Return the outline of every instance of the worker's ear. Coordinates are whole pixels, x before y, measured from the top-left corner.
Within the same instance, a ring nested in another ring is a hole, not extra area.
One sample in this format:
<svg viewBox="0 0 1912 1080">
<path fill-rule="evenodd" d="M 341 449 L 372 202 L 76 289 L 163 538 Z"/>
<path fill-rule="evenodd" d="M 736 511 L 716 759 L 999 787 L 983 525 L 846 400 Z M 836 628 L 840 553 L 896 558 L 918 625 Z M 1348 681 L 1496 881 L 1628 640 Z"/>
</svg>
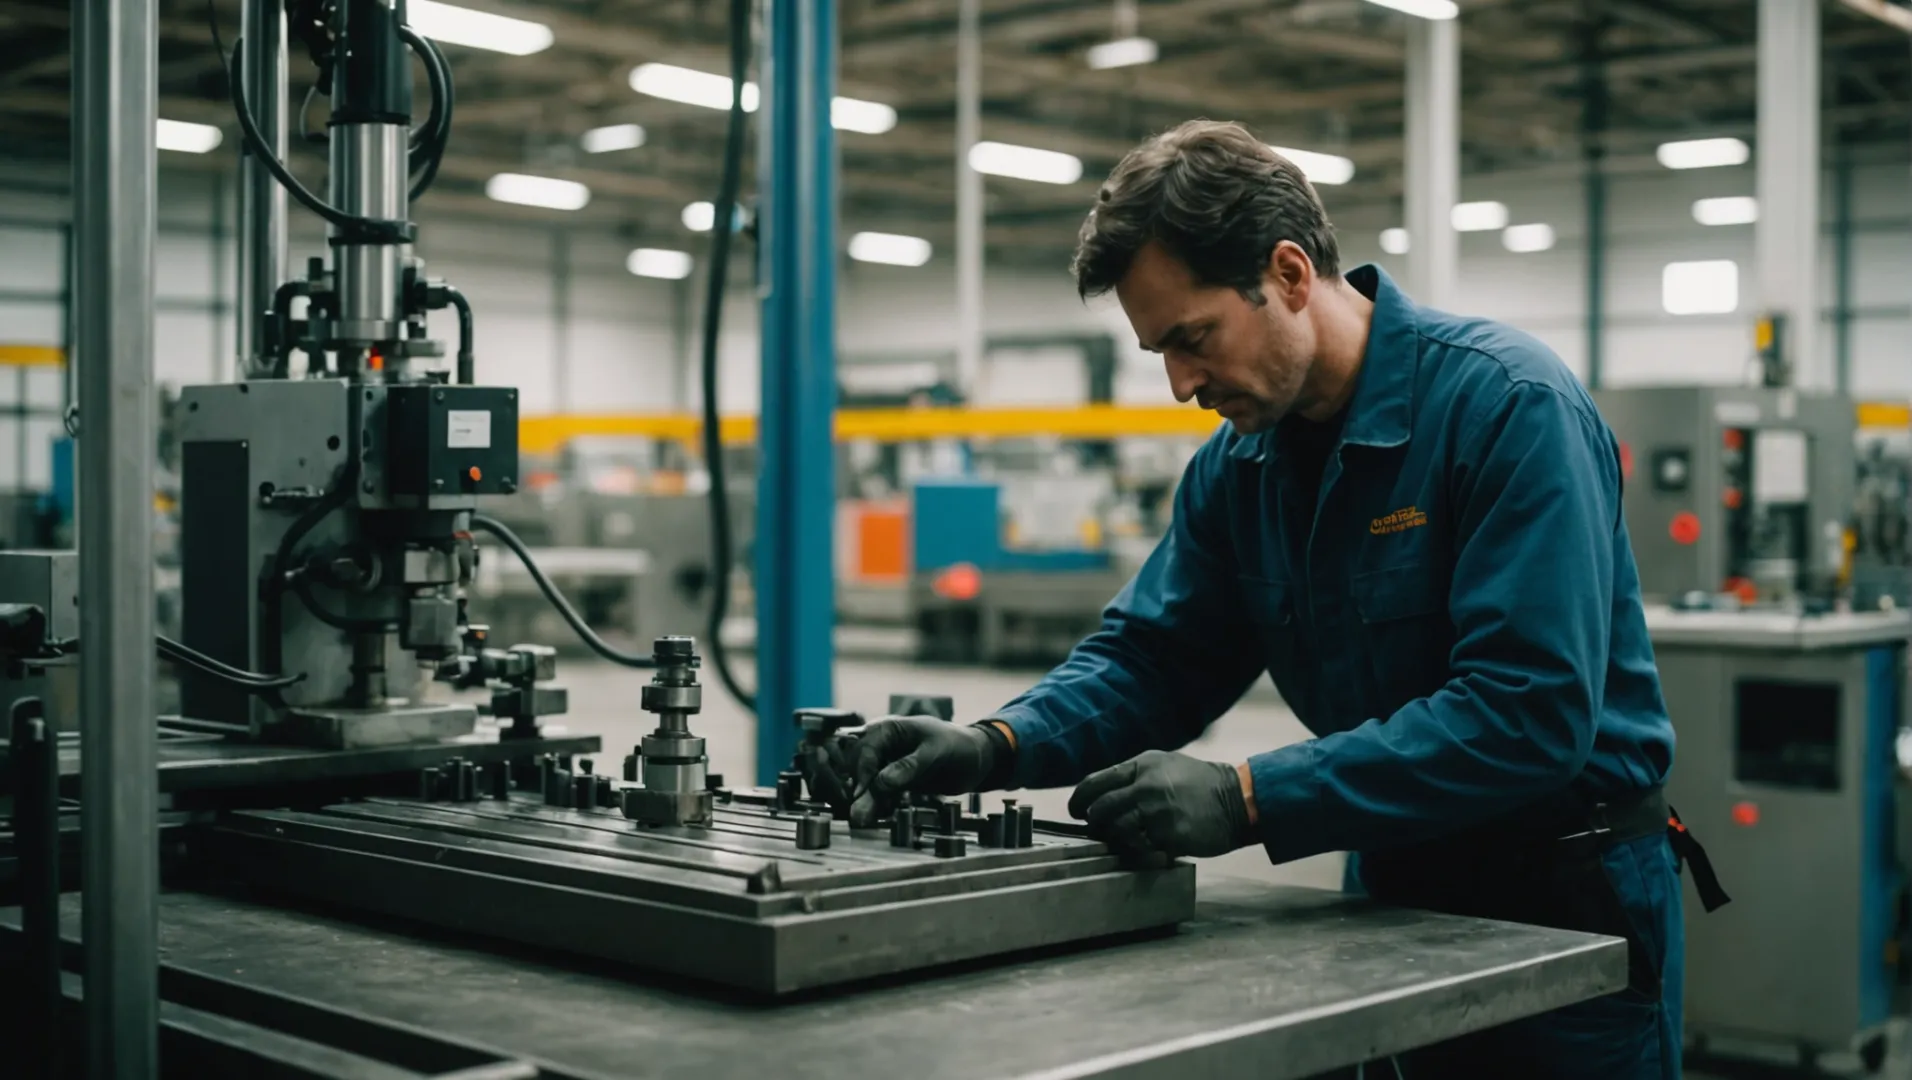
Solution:
<svg viewBox="0 0 1912 1080">
<path fill-rule="evenodd" d="M 1297 312 L 1306 306 L 1315 280 L 1312 261 L 1304 251 L 1292 241 L 1283 240 L 1278 242 L 1271 252 L 1263 276 L 1263 292 L 1267 301 Z"/>
</svg>

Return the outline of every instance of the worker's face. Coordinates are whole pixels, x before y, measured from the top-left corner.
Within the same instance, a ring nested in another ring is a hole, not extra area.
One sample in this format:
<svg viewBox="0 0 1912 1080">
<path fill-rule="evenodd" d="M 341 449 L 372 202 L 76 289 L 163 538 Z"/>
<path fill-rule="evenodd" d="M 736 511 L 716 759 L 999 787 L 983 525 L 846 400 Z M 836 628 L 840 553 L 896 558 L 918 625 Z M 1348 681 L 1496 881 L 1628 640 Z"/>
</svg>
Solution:
<svg viewBox="0 0 1912 1080">
<path fill-rule="evenodd" d="M 1267 430 L 1296 408 L 1313 361 L 1317 340 L 1306 310 L 1314 279 L 1311 261 L 1297 246 L 1284 240 L 1273 252 L 1263 278 L 1260 304 L 1230 286 L 1202 286 L 1183 262 L 1154 242 L 1143 247 L 1115 291 L 1143 349 L 1162 354 L 1174 396 L 1183 403 L 1192 400 L 1228 419 L 1240 435 Z"/>
</svg>

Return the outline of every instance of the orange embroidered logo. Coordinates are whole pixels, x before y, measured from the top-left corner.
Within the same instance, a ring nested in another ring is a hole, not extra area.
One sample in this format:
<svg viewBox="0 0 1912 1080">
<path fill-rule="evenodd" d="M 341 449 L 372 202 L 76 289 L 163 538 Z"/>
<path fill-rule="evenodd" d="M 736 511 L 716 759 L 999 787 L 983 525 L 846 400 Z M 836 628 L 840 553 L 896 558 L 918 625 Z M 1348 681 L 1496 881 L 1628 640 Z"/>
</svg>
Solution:
<svg viewBox="0 0 1912 1080">
<path fill-rule="evenodd" d="M 1429 522 L 1426 513 L 1420 511 L 1414 506 L 1409 506 L 1379 518 L 1373 519 L 1370 523 L 1370 534 L 1380 535 L 1401 532 L 1411 528 L 1424 526 Z"/>
</svg>

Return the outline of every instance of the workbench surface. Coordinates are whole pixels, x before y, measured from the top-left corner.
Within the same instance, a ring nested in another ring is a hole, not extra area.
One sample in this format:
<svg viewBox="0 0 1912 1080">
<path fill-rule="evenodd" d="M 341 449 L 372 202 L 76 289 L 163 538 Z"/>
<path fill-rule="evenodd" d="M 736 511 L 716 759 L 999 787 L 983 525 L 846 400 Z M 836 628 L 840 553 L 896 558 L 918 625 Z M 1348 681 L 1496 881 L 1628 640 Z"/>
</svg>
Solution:
<svg viewBox="0 0 1912 1080">
<path fill-rule="evenodd" d="M 1627 954 L 1619 939 L 1382 907 L 1327 891 L 1206 877 L 1196 918 L 1175 932 L 963 966 L 770 1002 L 453 937 L 212 894 L 172 891 L 160 897 L 162 960 L 170 965 L 440 1032 L 581 1076 L 844 1078 L 1113 1077 L 1304 1077 L 1618 990 L 1626 983 Z M 78 897 L 66 896 L 67 935 L 78 937 Z"/>
</svg>

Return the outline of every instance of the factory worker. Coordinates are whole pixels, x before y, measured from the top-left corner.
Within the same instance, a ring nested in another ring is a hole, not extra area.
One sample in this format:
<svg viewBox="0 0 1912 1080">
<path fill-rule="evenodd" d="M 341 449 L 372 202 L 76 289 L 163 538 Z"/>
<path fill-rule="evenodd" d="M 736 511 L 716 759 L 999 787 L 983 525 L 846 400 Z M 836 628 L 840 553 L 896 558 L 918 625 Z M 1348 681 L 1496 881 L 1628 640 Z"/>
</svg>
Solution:
<svg viewBox="0 0 1912 1080">
<path fill-rule="evenodd" d="M 1708 907 L 1723 900 L 1700 852 L 1666 808 L 1661 788 L 1673 764 L 1674 736 L 1662 699 L 1622 512 L 1619 447 L 1584 388 L 1548 347 L 1509 326 L 1419 307 L 1377 266 L 1344 269 L 1322 204 L 1301 170 L 1236 124 L 1196 121 L 1140 144 L 1109 175 L 1082 227 L 1073 273 L 1084 298 L 1114 292 L 1143 348 L 1161 355 L 1174 396 L 1216 411 L 1225 422 L 1187 465 L 1166 536 L 1106 611 L 1102 627 L 1034 687 L 973 727 L 905 718 L 871 725 L 856 751 L 857 822 L 869 823 L 900 790 L 941 793 L 1075 785 L 1068 809 L 1114 848 L 1201 858 L 1258 843 L 1275 864 L 1329 851 L 1350 851 L 1350 885 L 1388 903 L 1621 936 L 1630 944 L 1626 990 L 1403 1056 L 1406 1079 L 1500 1076 L 1672 1080 L 1680 1076 L 1683 943 L 1680 866 L 1691 865 Z M 1266 672 L 1314 738 L 1230 763 L 1178 754 Z"/>
</svg>

